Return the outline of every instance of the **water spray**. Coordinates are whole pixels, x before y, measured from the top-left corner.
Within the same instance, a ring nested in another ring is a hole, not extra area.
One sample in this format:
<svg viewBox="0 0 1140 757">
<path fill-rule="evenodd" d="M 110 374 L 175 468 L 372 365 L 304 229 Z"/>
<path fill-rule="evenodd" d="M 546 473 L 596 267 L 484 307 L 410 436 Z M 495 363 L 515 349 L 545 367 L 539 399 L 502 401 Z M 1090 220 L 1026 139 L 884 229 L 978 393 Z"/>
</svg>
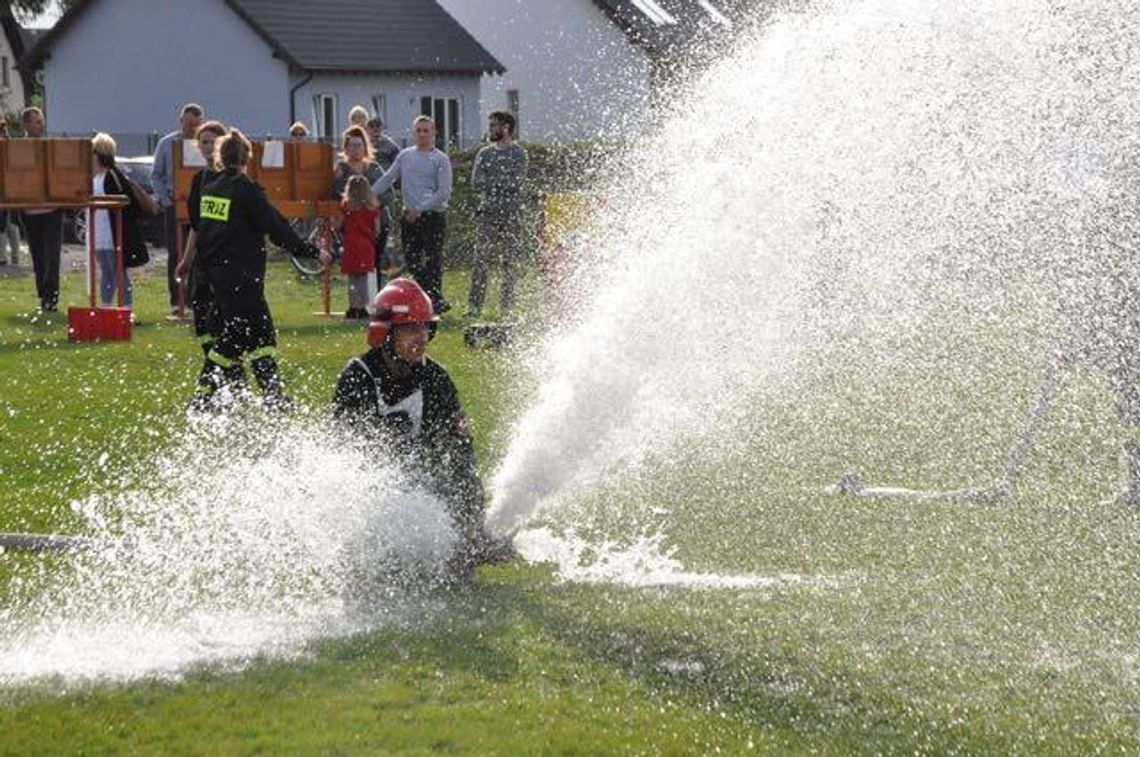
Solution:
<svg viewBox="0 0 1140 757">
<path fill-rule="evenodd" d="M 1038 389 L 1034 402 L 1008 452 L 1002 473 L 996 481 L 988 486 L 943 490 L 921 490 L 895 486 L 867 485 L 857 472 L 849 472 L 842 475 L 836 483 L 826 488 L 824 493 L 875 499 L 894 499 L 921 502 L 936 500 L 957 501 L 981 504 L 993 504 L 1016 494 L 1019 479 L 1027 457 L 1036 442 L 1040 426 L 1047 414 L 1064 379 L 1072 369 L 1074 360 L 1071 351 L 1065 351 L 1060 358 L 1052 364 L 1046 377 Z"/>
<path fill-rule="evenodd" d="M 404 598 L 434 592 L 456 582 L 447 567 L 459 541 L 446 507 L 407 472 L 341 435 L 321 415 L 262 418 L 260 408 L 247 408 L 181 431 L 172 442 L 71 504 L 82 535 L 7 533 L 0 535 L 0 550 L 32 551 L 51 558 L 23 563 L 18 590 L 0 610 L 0 685 L 59 675 L 68 678 L 116 679 L 177 673 L 196 663 L 238 663 L 255 655 L 300 655 L 312 639 L 368 631 L 394 621 L 405 623 Z"/>
</svg>

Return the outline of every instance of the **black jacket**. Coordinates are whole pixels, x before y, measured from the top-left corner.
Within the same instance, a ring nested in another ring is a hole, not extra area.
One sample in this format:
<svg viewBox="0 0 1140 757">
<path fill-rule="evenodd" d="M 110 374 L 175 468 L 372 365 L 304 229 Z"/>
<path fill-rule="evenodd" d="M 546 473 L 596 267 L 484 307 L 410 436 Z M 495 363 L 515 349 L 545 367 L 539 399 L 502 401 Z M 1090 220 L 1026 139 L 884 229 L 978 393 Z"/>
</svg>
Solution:
<svg viewBox="0 0 1140 757">
<path fill-rule="evenodd" d="M 122 209 L 122 221 L 123 239 L 121 240 L 124 263 L 127 267 L 141 265 L 149 259 L 147 248 L 138 220 L 142 211 L 131 189 L 129 180 L 116 165 L 107 169 L 104 181 L 104 193 L 108 195 L 125 195 L 129 200 L 129 204 Z M 115 221 L 115 214 L 111 211 L 95 211 L 110 213 L 112 233 L 117 244 L 119 244 L 117 225 Z"/>
<path fill-rule="evenodd" d="M 216 178 L 221 174 L 209 168 L 203 168 L 193 177 L 187 198 L 187 208 L 189 220 L 189 224 L 194 231 L 199 227 L 202 187 Z"/>
<path fill-rule="evenodd" d="M 266 260 L 265 236 L 291 252 L 315 256 L 316 251 L 296 234 L 285 219 L 267 199 L 263 189 L 244 174 L 234 169 L 228 169 L 205 179 L 202 187 L 196 241 L 201 266 L 213 270 L 224 270 L 229 278 L 250 278 L 263 280 Z"/>
<path fill-rule="evenodd" d="M 429 358 L 408 377 L 399 379 L 390 372 L 378 347 L 349 362 L 340 375 L 336 388 L 334 414 L 356 434 L 369 440 L 385 454 L 407 466 L 410 472 L 421 476 L 428 489 L 445 501 L 460 528 L 470 534 L 481 528 L 484 508 L 484 494 L 465 417 L 462 411 L 457 390 L 444 368 Z"/>
</svg>

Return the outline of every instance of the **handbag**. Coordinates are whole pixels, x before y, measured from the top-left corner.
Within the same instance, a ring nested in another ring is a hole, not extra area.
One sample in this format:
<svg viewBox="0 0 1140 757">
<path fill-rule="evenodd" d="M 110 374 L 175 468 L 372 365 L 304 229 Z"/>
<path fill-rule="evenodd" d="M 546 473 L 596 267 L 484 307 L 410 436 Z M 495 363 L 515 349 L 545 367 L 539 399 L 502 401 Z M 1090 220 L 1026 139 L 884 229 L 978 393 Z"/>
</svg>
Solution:
<svg viewBox="0 0 1140 757">
<path fill-rule="evenodd" d="M 150 258 L 149 253 L 142 235 L 137 226 L 137 219 L 130 212 L 131 208 L 125 208 L 123 220 L 123 238 L 121 242 L 123 261 L 123 266 L 127 268 L 134 268 L 142 266 L 149 262 Z M 147 212 L 147 206 L 140 196 L 147 199 L 157 207 L 157 201 L 139 185 L 122 171 L 117 169 L 112 169 L 117 184 L 121 185 L 126 182 L 136 203 L 143 212 Z"/>
<path fill-rule="evenodd" d="M 144 242 L 141 242 L 137 245 L 123 245 L 123 265 L 127 268 L 134 268 L 142 266 L 149 262 L 150 259 L 149 252 Z"/>
<path fill-rule="evenodd" d="M 159 215 L 162 211 L 161 207 L 157 199 L 143 188 L 139 183 L 132 178 L 124 174 L 132 195 L 140 211 L 146 215 L 155 216 Z"/>
</svg>

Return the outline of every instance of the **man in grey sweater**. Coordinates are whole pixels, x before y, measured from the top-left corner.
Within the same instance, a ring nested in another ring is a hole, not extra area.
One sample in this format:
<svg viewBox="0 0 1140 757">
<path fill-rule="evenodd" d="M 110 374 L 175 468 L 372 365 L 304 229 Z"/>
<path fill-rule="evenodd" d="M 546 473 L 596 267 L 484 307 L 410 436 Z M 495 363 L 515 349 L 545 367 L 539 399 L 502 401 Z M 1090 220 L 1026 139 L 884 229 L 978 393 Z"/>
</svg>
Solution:
<svg viewBox="0 0 1140 757">
<path fill-rule="evenodd" d="M 527 173 L 528 157 L 525 149 L 513 141 L 517 120 L 509 111 L 494 111 L 489 115 L 488 134 L 491 142 L 476 154 L 471 187 L 482 196 L 477 211 L 478 233 L 472 267 L 468 316 L 478 317 L 483 306 L 491 264 L 497 259 L 501 263 L 502 277 L 500 296 L 500 316 L 508 317 L 513 306 L 517 280 L 524 258 L 521 217 L 522 205 L 522 184 Z"/>
<path fill-rule="evenodd" d="M 430 297 L 435 313 L 440 314 L 450 309 L 451 305 L 444 299 L 442 291 L 443 249 L 446 236 L 446 210 L 452 191 L 452 170 L 449 156 L 435 147 L 436 125 L 428 116 L 418 116 L 413 123 L 413 146 L 400 151 L 392 165 L 373 185 L 373 190 L 379 197 L 397 181 L 401 182 L 404 212 L 400 225 L 403 250 L 409 271 Z"/>
</svg>

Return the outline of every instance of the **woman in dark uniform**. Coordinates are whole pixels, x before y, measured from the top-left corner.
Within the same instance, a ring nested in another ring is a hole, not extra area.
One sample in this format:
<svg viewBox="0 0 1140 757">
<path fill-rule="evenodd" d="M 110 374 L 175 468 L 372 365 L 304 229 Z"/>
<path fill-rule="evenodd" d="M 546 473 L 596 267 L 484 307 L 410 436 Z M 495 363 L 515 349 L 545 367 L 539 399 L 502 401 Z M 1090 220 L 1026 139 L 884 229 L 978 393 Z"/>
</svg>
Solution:
<svg viewBox="0 0 1140 757">
<path fill-rule="evenodd" d="M 210 281 L 219 320 L 220 334 L 207 354 L 191 407 L 205 409 L 216 405 L 217 394 L 244 355 L 248 356 L 253 374 L 262 389 L 267 406 L 286 410 L 290 403 L 284 392 L 277 368 L 275 331 L 264 293 L 266 266 L 265 236 L 294 254 L 319 258 L 327 264 L 331 256 L 300 238 L 267 199 L 263 189 L 248 177 L 247 170 L 252 153 L 250 141 L 237 129 L 232 129 L 218 142 L 217 149 L 221 171 L 202 185 L 196 239 L 198 265 L 204 270 Z"/>
</svg>

